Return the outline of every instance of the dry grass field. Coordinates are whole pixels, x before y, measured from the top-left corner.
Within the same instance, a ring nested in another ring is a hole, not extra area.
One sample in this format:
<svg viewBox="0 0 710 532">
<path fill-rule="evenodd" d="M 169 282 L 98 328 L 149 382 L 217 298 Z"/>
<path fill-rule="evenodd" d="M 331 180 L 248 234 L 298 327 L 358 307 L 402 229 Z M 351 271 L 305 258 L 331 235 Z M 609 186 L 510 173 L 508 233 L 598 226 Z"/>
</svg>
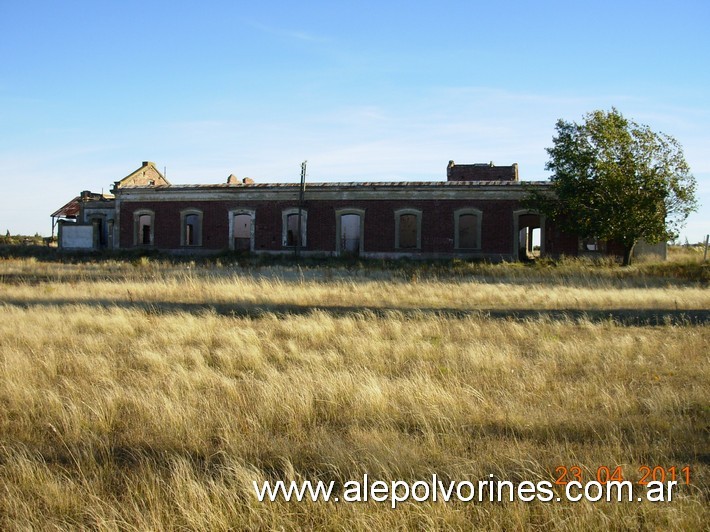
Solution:
<svg viewBox="0 0 710 532">
<path fill-rule="evenodd" d="M 187 530 L 347 530 L 430 529 L 701 530 L 710 522 L 710 300 L 706 265 L 684 259 L 662 264 L 642 264 L 628 268 L 571 261 L 534 265 L 460 265 L 450 268 L 411 265 L 398 269 L 347 266 L 306 268 L 283 265 L 245 268 L 235 264 L 156 261 L 44 262 L 29 258 L 0 261 L 0 529 Z M 641 467 L 690 468 L 691 484 L 682 483 L 671 502 L 405 502 L 393 510 L 387 502 L 257 501 L 253 480 L 332 480 L 339 486 L 367 475 L 382 481 L 465 480 L 555 481 L 559 467 L 580 466 L 584 480 L 594 480 L 599 467 L 622 468 L 626 480 L 639 481 Z"/>
</svg>

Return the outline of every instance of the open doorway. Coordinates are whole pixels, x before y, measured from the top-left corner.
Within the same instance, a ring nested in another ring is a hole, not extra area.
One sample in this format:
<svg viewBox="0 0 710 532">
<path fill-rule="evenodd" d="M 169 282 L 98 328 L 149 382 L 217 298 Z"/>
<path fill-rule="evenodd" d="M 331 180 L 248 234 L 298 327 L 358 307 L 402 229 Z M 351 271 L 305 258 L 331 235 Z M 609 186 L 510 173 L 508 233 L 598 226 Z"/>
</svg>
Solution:
<svg viewBox="0 0 710 532">
<path fill-rule="evenodd" d="M 239 251 L 249 251 L 251 247 L 251 216 L 247 214 L 238 214 L 234 216 L 234 250 Z"/>
<path fill-rule="evenodd" d="M 247 252 L 254 251 L 254 213 L 251 211 L 233 211 L 230 226 L 232 239 L 231 244 L 231 248 L 236 251 Z"/>
<path fill-rule="evenodd" d="M 90 218 L 91 223 L 93 227 L 93 234 L 92 247 L 97 250 L 106 248 L 107 243 L 107 236 L 106 225 L 104 222 L 104 217 L 97 215 Z"/>
<path fill-rule="evenodd" d="M 544 216 L 532 211 L 515 211 L 514 216 L 514 256 L 517 260 L 524 261 L 534 260 L 544 254 Z"/>
</svg>

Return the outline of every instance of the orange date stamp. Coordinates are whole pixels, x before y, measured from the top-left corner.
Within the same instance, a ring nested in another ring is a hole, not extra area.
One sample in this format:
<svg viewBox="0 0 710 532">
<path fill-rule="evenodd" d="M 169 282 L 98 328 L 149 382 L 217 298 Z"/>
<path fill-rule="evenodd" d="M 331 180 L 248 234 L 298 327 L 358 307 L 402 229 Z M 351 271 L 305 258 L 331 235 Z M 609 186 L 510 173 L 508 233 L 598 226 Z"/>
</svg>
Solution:
<svg viewBox="0 0 710 532">
<path fill-rule="evenodd" d="M 593 470 L 585 469 L 579 466 L 562 466 L 555 467 L 555 476 L 554 485 L 565 485 L 573 481 L 582 483 L 588 480 L 594 480 L 602 484 L 610 482 L 621 482 L 628 480 L 639 485 L 645 486 L 652 482 L 658 482 L 665 483 L 666 481 L 677 482 L 690 486 L 691 480 L 691 466 L 685 466 L 681 468 L 674 466 L 667 467 L 642 465 L 636 469 L 633 478 L 626 478 L 624 468 L 620 466 L 612 467 L 600 466 Z"/>
</svg>

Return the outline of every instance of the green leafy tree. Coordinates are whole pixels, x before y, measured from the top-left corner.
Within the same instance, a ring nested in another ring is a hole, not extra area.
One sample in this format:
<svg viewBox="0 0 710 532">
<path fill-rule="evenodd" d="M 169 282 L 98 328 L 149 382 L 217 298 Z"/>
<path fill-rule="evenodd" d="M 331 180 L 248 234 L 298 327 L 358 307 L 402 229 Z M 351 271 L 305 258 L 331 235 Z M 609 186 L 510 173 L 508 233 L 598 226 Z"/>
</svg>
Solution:
<svg viewBox="0 0 710 532">
<path fill-rule="evenodd" d="M 690 213 L 698 208 L 695 198 L 695 180 L 684 157 L 682 147 L 673 137 L 652 131 L 648 126 L 638 124 L 623 117 L 615 108 L 609 112 L 597 111 L 587 114 L 582 124 L 558 120 L 552 147 L 547 149 L 550 158 L 545 167 L 555 173 L 551 179 L 553 194 L 549 195 L 533 192 L 528 204 L 546 214 L 565 230 L 583 237 L 593 237 L 619 242 L 624 248 L 624 265 L 629 265 L 635 244 L 642 238 L 651 244 L 675 238 Z"/>
</svg>

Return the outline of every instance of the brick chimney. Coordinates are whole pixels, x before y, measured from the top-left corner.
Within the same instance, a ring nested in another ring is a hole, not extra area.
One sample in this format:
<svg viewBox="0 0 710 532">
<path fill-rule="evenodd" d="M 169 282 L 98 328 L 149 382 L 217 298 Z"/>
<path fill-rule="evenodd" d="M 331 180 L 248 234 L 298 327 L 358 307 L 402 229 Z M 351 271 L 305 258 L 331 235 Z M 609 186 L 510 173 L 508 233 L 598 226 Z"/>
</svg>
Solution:
<svg viewBox="0 0 710 532">
<path fill-rule="evenodd" d="M 515 182 L 519 180 L 518 171 L 518 164 L 515 163 L 509 166 L 496 166 L 493 162 L 458 165 L 453 161 L 449 161 L 447 168 L 447 181 L 511 181 Z"/>
</svg>

